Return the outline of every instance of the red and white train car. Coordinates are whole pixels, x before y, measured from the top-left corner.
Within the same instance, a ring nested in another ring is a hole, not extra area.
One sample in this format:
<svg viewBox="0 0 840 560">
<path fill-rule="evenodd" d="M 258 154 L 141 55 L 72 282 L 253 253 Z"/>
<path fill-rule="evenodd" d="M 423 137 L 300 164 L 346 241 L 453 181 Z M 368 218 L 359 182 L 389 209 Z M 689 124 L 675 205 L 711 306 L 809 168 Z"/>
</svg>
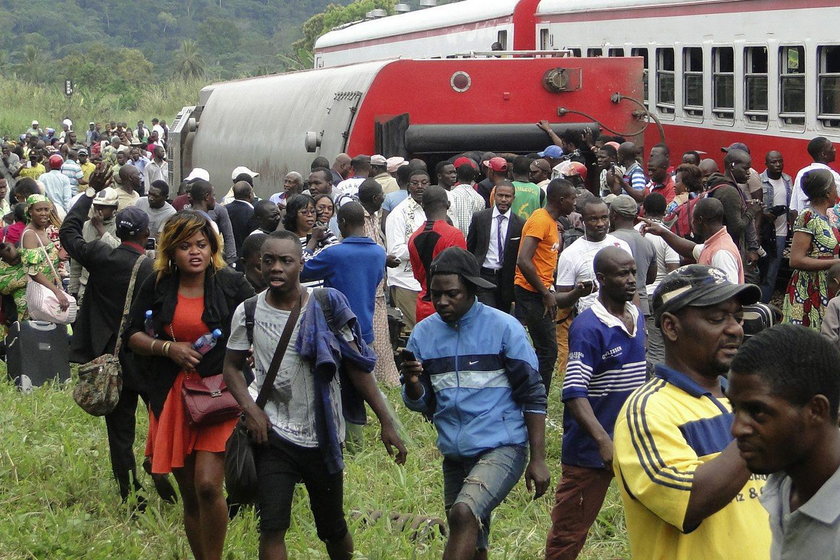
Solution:
<svg viewBox="0 0 840 560">
<path fill-rule="evenodd" d="M 602 124 L 623 131 L 638 132 L 643 126 L 633 114 L 637 107 L 613 94 L 637 98 L 642 95 L 642 59 L 578 59 L 560 56 L 532 58 L 464 58 L 441 60 L 386 60 L 212 84 L 202 89 L 197 105 L 183 108 L 170 128 L 170 184 L 177 185 L 193 166 L 206 168 L 218 190 L 226 190 L 232 169 L 242 164 L 262 174 L 255 185 L 260 196 L 267 196 L 280 189 L 284 175 L 291 170 L 305 172 L 318 154 L 332 160 L 338 153 L 422 156 L 433 166 L 435 162 L 469 150 L 508 152 L 541 151 L 550 141 L 535 123 L 543 119 L 552 120 L 556 131 L 596 126 L 583 114 L 595 116 Z"/>
<path fill-rule="evenodd" d="M 785 154 L 787 170 L 794 170 L 810 161 L 804 147 L 811 138 L 821 135 L 840 142 L 840 43 L 833 24 L 840 21 L 840 2 L 834 0 L 467 0 L 461 2 L 365 22 L 324 35 L 316 45 L 316 63 L 325 66 L 388 56 L 444 57 L 463 52 L 487 50 L 492 42 L 500 41 L 506 49 L 568 49 L 582 57 L 639 56 L 645 65 L 644 90 L 647 107 L 663 124 L 667 142 L 677 158 L 682 151 L 697 150 L 720 157 L 720 147 L 739 140 L 750 145 L 757 167 L 762 168 L 764 153 L 777 148 Z M 648 145 L 659 140 L 652 126 L 646 136 Z"/>
</svg>

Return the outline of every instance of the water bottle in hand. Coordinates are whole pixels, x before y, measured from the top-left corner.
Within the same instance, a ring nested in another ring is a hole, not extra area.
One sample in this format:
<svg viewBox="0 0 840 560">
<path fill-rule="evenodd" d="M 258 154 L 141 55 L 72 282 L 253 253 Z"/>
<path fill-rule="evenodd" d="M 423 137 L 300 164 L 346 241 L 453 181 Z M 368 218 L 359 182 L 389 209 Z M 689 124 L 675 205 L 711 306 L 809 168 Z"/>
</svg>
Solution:
<svg viewBox="0 0 840 560">
<path fill-rule="evenodd" d="M 152 310 L 147 310 L 145 313 L 144 329 L 146 334 L 151 337 L 156 338 L 156 334 L 154 329 L 152 317 L 154 316 Z"/>
<path fill-rule="evenodd" d="M 218 341 L 222 336 L 222 332 L 220 329 L 216 329 L 202 336 L 193 344 L 193 348 L 198 352 L 203 355 L 207 354 L 212 348 L 214 348 Z"/>
</svg>

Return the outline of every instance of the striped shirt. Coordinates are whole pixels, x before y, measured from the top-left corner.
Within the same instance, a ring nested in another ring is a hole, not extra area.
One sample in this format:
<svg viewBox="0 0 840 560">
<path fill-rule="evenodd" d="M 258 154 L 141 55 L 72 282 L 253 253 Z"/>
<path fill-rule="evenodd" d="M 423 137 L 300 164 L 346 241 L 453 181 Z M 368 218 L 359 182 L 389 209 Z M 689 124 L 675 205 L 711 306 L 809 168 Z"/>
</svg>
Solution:
<svg viewBox="0 0 840 560">
<path fill-rule="evenodd" d="M 697 468 L 718 457 L 732 440 L 730 432 L 733 417 L 728 399 L 714 396 L 687 375 L 660 364 L 656 368 L 655 377 L 637 390 L 628 398 L 615 424 L 613 465 L 624 508 L 632 558 L 664 558 L 676 560 L 716 560 L 721 559 L 766 560 L 770 553 L 770 533 L 767 514 L 758 499 L 766 481 L 766 475 L 752 475 L 743 488 L 725 507 L 704 519 L 698 527 L 685 527 L 684 522 Z"/>
<path fill-rule="evenodd" d="M 85 176 L 79 164 L 75 161 L 68 159 L 62 164 L 61 173 L 69 179 L 72 187 L 77 188 L 80 180 Z"/>
<path fill-rule="evenodd" d="M 643 170 L 640 164 L 636 162 L 627 169 L 624 174 L 624 181 L 635 190 L 642 191 L 647 187 L 647 179 Z"/>
<path fill-rule="evenodd" d="M 645 319 L 634 305 L 628 302 L 625 307 L 632 317 L 635 327 L 631 333 L 622 321 L 609 313 L 598 298 L 591 307 L 574 319 L 569 332 L 569 358 L 562 390 L 563 402 L 579 398 L 587 398 L 598 421 L 611 438 L 614 425 L 620 409 L 631 393 L 645 382 L 646 369 L 645 346 Z M 603 468 L 604 464 L 599 453 L 597 443 L 576 420 L 569 407 L 564 407 L 563 426 L 562 463 L 587 468 Z"/>
</svg>

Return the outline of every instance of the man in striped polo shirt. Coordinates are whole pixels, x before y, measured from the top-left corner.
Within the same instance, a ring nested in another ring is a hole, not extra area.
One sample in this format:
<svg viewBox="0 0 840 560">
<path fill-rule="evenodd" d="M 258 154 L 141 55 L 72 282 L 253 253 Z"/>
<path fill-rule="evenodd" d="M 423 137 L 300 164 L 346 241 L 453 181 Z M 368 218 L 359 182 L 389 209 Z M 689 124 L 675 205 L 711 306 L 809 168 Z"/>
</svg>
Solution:
<svg viewBox="0 0 840 560">
<path fill-rule="evenodd" d="M 563 420 L 562 477 L 555 493 L 555 504 L 551 514 L 552 524 L 546 543 L 546 560 L 570 560 L 576 558 L 584 545 L 589 528 L 596 518 L 612 479 L 613 429 L 619 411 L 631 392 L 645 383 L 645 318 L 632 303 L 636 290 L 636 264 L 631 254 L 619 247 L 605 247 L 594 256 L 595 275 L 600 287 L 597 299 L 573 321 L 569 333 L 569 359 L 563 386 L 564 416 Z"/>
<path fill-rule="evenodd" d="M 743 339 L 743 306 L 757 302 L 761 291 L 756 285 L 732 283 L 723 271 L 706 265 L 688 265 L 667 274 L 657 288 L 652 299 L 655 322 L 663 335 L 666 361 L 656 365 L 654 378 L 632 393 L 619 414 L 614 430 L 614 466 L 624 508 L 632 558 L 682 560 L 766 560 L 770 555 L 770 536 L 767 513 L 758 502 L 767 476 L 750 473 L 730 432 L 733 421 L 732 406 L 725 395 L 726 375 Z"/>
</svg>

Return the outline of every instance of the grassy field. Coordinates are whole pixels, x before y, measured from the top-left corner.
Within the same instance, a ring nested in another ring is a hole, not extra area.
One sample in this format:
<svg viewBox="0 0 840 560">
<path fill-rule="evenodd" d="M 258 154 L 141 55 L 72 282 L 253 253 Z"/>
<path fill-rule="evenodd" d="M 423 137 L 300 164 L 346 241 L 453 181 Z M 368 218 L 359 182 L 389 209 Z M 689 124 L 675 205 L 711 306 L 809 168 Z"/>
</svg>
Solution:
<svg viewBox="0 0 840 560">
<path fill-rule="evenodd" d="M 153 116 L 165 120 L 171 125 L 176 114 L 183 106 L 194 104 L 198 101 L 198 92 L 209 80 L 193 81 L 172 80 L 159 84 L 150 84 L 141 90 L 130 94 L 93 93 L 77 92 L 68 100 L 60 86 L 35 84 L 12 78 L 3 78 L 0 82 L 0 100 L 0 137 L 7 136 L 14 139 L 28 129 L 32 120 L 38 120 L 42 128 L 52 127 L 61 132 L 61 122 L 65 115 L 70 115 L 82 140 L 88 122 L 123 121 L 134 127 L 138 120 L 144 120 L 150 129 Z"/>
<path fill-rule="evenodd" d="M 10 384 L 0 364 L 0 545 L 0 556 L 3 560 L 44 559 L 127 560 L 132 559 L 177 560 L 191 558 L 181 523 L 180 508 L 160 502 L 144 473 L 143 481 L 150 489 L 148 511 L 134 517 L 121 505 L 109 464 L 104 420 L 86 415 L 72 400 L 70 386 L 44 386 L 29 394 L 21 394 Z M 396 390 L 387 393 L 411 439 L 407 464 L 400 468 L 390 461 L 378 440 L 375 426 L 366 428 L 366 449 L 347 459 L 345 505 L 347 511 L 384 511 L 442 518 L 440 458 L 434 446 L 434 428 L 402 406 Z M 495 559 L 541 559 L 552 500 L 551 493 L 534 503 L 522 483 L 514 490 L 494 514 L 490 558 Z M 439 559 L 445 539 L 435 533 L 412 540 L 410 531 L 400 531 L 384 518 L 368 525 L 359 519 L 350 521 L 358 559 L 382 560 Z M 589 560 L 629 557 L 622 510 L 616 489 L 612 488 L 581 558 Z M 291 558 L 316 560 L 328 558 L 317 538 L 303 487 L 298 488 L 288 540 Z M 250 510 L 230 523 L 225 550 L 226 559 L 251 559 L 257 557 L 257 525 Z M 553 390 L 548 432 L 548 456 L 553 485 L 558 478 L 561 428 L 557 389 Z M 138 414 L 137 457 L 142 457 L 146 421 L 143 414 Z"/>
</svg>

